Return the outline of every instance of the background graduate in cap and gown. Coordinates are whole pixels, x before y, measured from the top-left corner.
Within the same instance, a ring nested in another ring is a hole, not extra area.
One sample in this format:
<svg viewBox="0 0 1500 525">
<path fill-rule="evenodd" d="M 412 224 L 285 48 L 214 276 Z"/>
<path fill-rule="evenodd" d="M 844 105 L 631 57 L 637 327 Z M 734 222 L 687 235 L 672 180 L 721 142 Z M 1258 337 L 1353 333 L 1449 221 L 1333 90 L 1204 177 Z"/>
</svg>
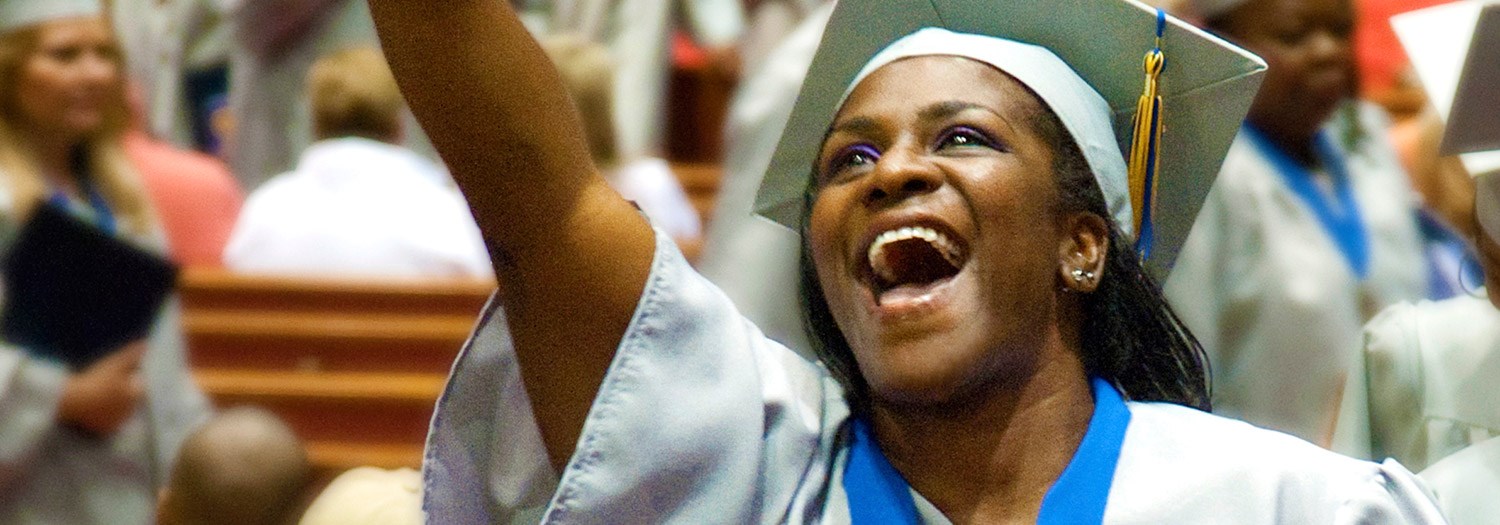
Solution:
<svg viewBox="0 0 1500 525">
<path fill-rule="evenodd" d="M 1423 298 L 1427 288 L 1425 262 L 1416 222 L 1416 196 L 1383 132 L 1384 118 L 1374 106 L 1354 101 L 1353 55 L 1349 43 L 1353 12 L 1350 0 L 1195 0 L 1187 2 L 1205 17 L 1209 30 L 1264 57 L 1270 68 L 1241 129 L 1229 151 L 1165 289 L 1169 301 L 1206 350 L 1213 368 L 1214 412 L 1281 431 L 1327 446 L 1336 420 L 1343 381 L 1363 324 L 1388 304 Z"/>
<path fill-rule="evenodd" d="M 846 2 L 837 7 L 761 194 L 761 213 L 803 230 L 808 300 L 822 364 L 807 361 L 762 336 L 590 167 L 577 120 L 545 58 L 508 7 L 488 0 L 429 2 L 375 0 L 371 8 L 399 82 L 469 199 L 504 284 L 504 315 L 491 307 L 458 362 L 434 420 L 424 467 L 427 519 L 438 523 L 753 522 L 1204 522 L 1231 516 L 1238 523 L 1441 522 L 1405 469 L 1344 458 L 1288 436 L 1206 414 L 1207 388 L 1202 355 L 1161 299 L 1150 276 L 1166 273 L 1264 67 L 1259 60 L 1140 4 L 1120 1 Z M 1121 144 L 1134 145 L 1135 177 L 1130 177 Z M 1158 47 L 1168 59 L 1195 66 L 1161 69 Z"/>
<path fill-rule="evenodd" d="M 149 337 L 113 349 L 91 365 L 73 368 L 47 357 L 46 349 L 17 345 L 9 333 L 0 347 L 0 524 L 142 524 L 150 521 L 157 493 L 187 432 L 208 415 L 210 405 L 189 377 L 174 304 L 159 313 Z M 0 236 L 7 259 L 13 252 L 18 231 L 43 204 L 63 208 L 110 235 L 159 252 L 165 243 L 151 207 L 120 147 L 124 128 L 123 65 L 111 31 L 96 0 L 0 0 Z M 68 312 L 109 325 L 111 313 L 97 306 Z M 5 283 L 11 304 L 21 303 L 18 283 Z"/>
</svg>

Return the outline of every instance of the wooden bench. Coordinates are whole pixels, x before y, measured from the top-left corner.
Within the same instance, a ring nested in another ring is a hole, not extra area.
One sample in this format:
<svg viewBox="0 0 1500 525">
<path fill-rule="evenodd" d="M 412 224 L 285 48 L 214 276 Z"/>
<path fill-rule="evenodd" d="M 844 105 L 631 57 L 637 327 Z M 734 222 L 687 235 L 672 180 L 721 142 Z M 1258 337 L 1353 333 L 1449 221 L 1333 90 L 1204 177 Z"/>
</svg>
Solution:
<svg viewBox="0 0 1500 525">
<path fill-rule="evenodd" d="M 180 288 L 184 308 L 183 325 L 194 375 L 202 389 L 220 406 L 251 404 L 265 407 L 285 419 L 305 442 L 319 479 L 326 479 L 353 466 L 419 467 L 428 421 L 452 363 L 495 285 L 491 281 L 358 281 L 237 275 L 219 270 L 191 269 L 184 272 Z"/>
</svg>

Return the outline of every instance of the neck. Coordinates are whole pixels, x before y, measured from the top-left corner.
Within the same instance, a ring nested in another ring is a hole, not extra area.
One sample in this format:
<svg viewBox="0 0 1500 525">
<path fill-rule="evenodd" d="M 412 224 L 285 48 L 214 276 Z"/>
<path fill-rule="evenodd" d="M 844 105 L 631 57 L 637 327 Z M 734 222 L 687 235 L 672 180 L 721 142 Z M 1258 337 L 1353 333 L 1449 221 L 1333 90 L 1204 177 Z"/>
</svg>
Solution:
<svg viewBox="0 0 1500 525">
<path fill-rule="evenodd" d="M 73 169 L 73 151 L 79 145 L 78 141 L 43 137 L 33 137 L 36 157 L 41 176 L 53 187 L 71 193 L 77 193 L 77 176 Z"/>
<path fill-rule="evenodd" d="M 1090 386 L 1075 352 L 1061 349 L 1039 363 L 1040 367 L 1020 384 L 995 388 L 1001 391 L 960 412 L 948 412 L 875 406 L 872 417 L 877 440 L 889 460 L 913 487 L 956 523 L 1035 523 L 1044 495 L 1068 465 L 1086 433 L 1094 406 Z"/>
<path fill-rule="evenodd" d="M 1304 167 L 1315 167 L 1320 164 L 1314 146 L 1314 141 L 1318 130 L 1289 131 L 1275 126 L 1268 126 L 1252 119 L 1251 123 L 1260 134 L 1281 151 L 1294 161 Z"/>
</svg>

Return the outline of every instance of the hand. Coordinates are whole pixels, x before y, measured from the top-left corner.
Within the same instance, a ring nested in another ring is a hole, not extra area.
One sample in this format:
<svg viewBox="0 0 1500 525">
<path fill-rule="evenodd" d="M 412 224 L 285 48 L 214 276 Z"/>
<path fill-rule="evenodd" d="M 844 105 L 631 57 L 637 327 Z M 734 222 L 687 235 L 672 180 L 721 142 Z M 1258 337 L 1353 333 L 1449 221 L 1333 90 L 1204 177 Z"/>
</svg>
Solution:
<svg viewBox="0 0 1500 525">
<path fill-rule="evenodd" d="M 126 345 L 81 371 L 71 374 L 64 386 L 58 414 L 58 420 L 99 436 L 111 436 L 135 411 L 144 393 L 144 386 L 140 377 L 139 364 L 146 350 L 145 341 L 138 341 Z"/>
</svg>

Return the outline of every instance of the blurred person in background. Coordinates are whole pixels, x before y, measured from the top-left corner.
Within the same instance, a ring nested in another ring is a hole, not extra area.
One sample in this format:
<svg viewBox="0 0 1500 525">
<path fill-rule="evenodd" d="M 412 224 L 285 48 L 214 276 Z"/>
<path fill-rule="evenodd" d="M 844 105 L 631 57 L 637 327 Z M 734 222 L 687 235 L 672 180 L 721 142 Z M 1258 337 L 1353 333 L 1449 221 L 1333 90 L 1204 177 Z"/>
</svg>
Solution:
<svg viewBox="0 0 1500 525">
<path fill-rule="evenodd" d="M 230 43 L 229 25 L 225 16 L 226 2 L 219 0 L 109 0 L 109 12 L 117 38 L 124 51 L 129 81 L 140 89 L 143 103 L 141 117 L 150 136 L 178 147 L 217 153 L 220 139 L 209 128 L 209 117 L 214 108 L 223 105 L 227 90 Z"/>
<path fill-rule="evenodd" d="M 310 475 L 310 467 L 302 443 L 288 426 L 273 414 L 261 408 L 242 406 L 228 409 L 201 426 L 186 440 L 166 486 L 160 492 L 158 525 L 290 525 L 298 516 Z"/>
<path fill-rule="evenodd" d="M 298 525 L 421 525 L 423 521 L 422 496 L 422 477 L 417 471 L 406 468 L 388 470 L 371 467 L 358 467 L 345 472 L 336 478 L 313 500 L 300 520 Z"/>
<path fill-rule="evenodd" d="M 316 62 L 308 74 L 306 95 L 318 141 L 304 151 L 296 169 L 272 179 L 249 195 L 223 255 L 225 266 L 235 272 L 382 277 L 486 277 L 491 275 L 489 258 L 470 212 L 443 169 L 402 145 L 404 101 L 378 49 L 358 47 L 332 53 Z"/>
<path fill-rule="evenodd" d="M 595 164 L 605 171 L 606 178 L 614 189 L 627 199 L 635 202 L 654 224 L 665 231 L 688 252 L 695 252 L 701 241 L 702 229 L 699 217 L 671 168 L 664 159 L 652 157 L 625 157 L 619 152 L 614 115 L 613 66 L 606 48 L 570 33 L 545 37 L 540 43 L 561 74 L 563 82 L 583 120 L 591 155 Z"/>
<path fill-rule="evenodd" d="M 222 254 L 242 207 L 244 196 L 236 180 L 221 160 L 208 154 L 181 148 L 151 135 L 145 129 L 139 97 L 131 95 L 132 125 L 124 137 L 124 151 L 138 172 L 164 229 L 169 254 L 180 266 L 217 267 L 222 265 Z"/>
<path fill-rule="evenodd" d="M 1395 155 L 1382 134 L 1387 124 L 1378 108 L 1356 102 L 1350 39 L 1354 21 L 1351 0 L 1196 0 L 1190 3 L 1211 31 L 1263 57 L 1270 68 L 1165 287 L 1166 296 L 1208 354 L 1212 367 L 1215 412 L 1329 446 L 1345 376 L 1363 324 L 1387 304 L 1424 297 L 1427 284 L 1421 241 L 1414 218 L 1417 200 Z"/>
<path fill-rule="evenodd" d="M 0 523 L 138 524 L 150 522 L 157 490 L 189 430 L 208 414 L 209 405 L 188 374 L 174 307 L 168 304 L 148 339 L 128 344 L 81 370 L 72 370 L 11 344 L 0 344 Z M 163 239 L 149 202 L 120 143 L 126 122 L 120 52 L 96 0 L 52 1 L 0 0 L 0 228 L 11 238 L 38 205 L 55 205 L 108 233 L 149 248 L 160 248 Z"/>
<path fill-rule="evenodd" d="M 768 337 L 809 358 L 814 357 L 804 322 L 804 314 L 798 290 L 800 238 L 796 232 L 753 215 L 755 200 L 796 100 L 836 2 L 828 0 L 813 11 L 753 68 L 750 54 L 746 52 L 746 75 L 731 99 L 724 135 L 724 180 L 718 193 L 703 252 L 697 267 L 727 295 L 745 317 L 753 321 Z M 763 7 L 774 13 L 779 7 Z"/>
<path fill-rule="evenodd" d="M 1403 40 L 1423 62 L 1417 68 L 1436 105 L 1433 112 L 1449 119 L 1446 128 L 1437 128 L 1452 144 L 1446 152 L 1462 155 L 1441 159 L 1462 172 L 1474 174 L 1468 226 L 1485 286 L 1470 280 L 1468 294 L 1441 301 L 1402 303 L 1389 307 L 1367 325 L 1346 389 L 1334 449 L 1360 458 L 1393 458 L 1422 472 L 1454 524 L 1493 523 L 1500 510 L 1500 422 L 1500 292 L 1500 198 L 1500 163 L 1492 162 L 1500 144 L 1500 125 L 1483 130 L 1463 122 L 1500 122 L 1500 105 L 1494 104 L 1498 86 L 1486 83 L 1499 78 L 1500 4 L 1491 5 L 1485 13 L 1482 2 L 1457 2 L 1393 18 Z M 1471 27 L 1472 39 L 1462 31 Z"/>
<path fill-rule="evenodd" d="M 716 62 L 734 62 L 734 47 L 744 28 L 744 7 L 739 0 L 517 0 L 528 13 L 524 16 L 532 33 L 541 36 L 553 34 L 576 34 L 588 40 L 606 45 L 614 62 L 614 114 L 619 152 L 622 158 L 657 157 L 665 154 L 668 79 L 671 71 L 673 36 L 679 19 L 684 22 L 692 40 L 716 57 Z"/>
<path fill-rule="evenodd" d="M 318 58 L 351 47 L 376 45 L 374 28 L 364 0 L 222 0 L 229 21 L 231 38 L 228 113 L 234 124 L 224 148 L 232 170 L 246 190 L 253 190 L 274 175 L 292 169 L 298 160 L 297 155 L 316 140 L 310 106 L 305 98 L 307 73 Z M 425 136 L 408 116 L 404 145 L 432 158 Z"/>
</svg>

